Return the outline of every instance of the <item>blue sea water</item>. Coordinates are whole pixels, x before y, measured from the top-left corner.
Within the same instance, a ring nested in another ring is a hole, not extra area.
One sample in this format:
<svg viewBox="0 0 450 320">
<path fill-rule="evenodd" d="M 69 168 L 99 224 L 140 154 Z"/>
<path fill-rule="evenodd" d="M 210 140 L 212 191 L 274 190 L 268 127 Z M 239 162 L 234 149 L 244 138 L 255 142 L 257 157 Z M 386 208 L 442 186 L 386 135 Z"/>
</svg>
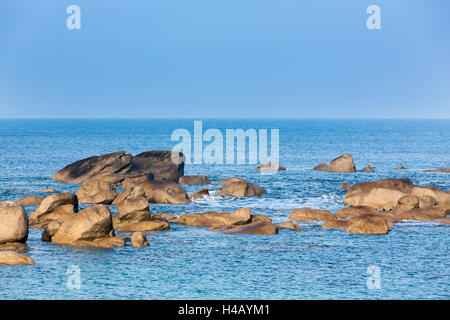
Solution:
<svg viewBox="0 0 450 320">
<path fill-rule="evenodd" d="M 171 231 L 153 233 L 149 236 L 150 246 L 142 249 L 134 249 L 130 246 L 112 249 L 85 249 L 65 247 L 40 241 L 41 231 L 31 229 L 28 242 L 30 249 L 27 255 L 35 260 L 36 265 L 0 267 L 0 299 L 450 299 L 450 225 L 412 221 L 397 224 L 387 235 L 380 236 L 347 234 L 342 230 L 322 230 L 319 222 L 301 223 L 304 233 L 281 229 L 278 235 L 226 235 L 203 228 L 171 224 Z M 203 128 L 231 129 L 242 128 L 267 129 L 276 128 L 280 130 L 280 163 L 288 169 L 273 175 L 263 175 L 254 170 L 255 165 L 186 165 L 185 174 L 206 174 L 213 183 L 207 187 L 213 191 L 222 179 L 232 176 L 239 176 L 264 187 L 268 192 L 266 196 L 246 199 L 222 198 L 212 195 L 188 205 L 166 205 L 150 204 L 150 212 L 180 214 L 213 210 L 230 211 L 242 207 L 251 207 L 252 213 L 268 215 L 276 223 L 286 221 L 291 209 L 306 206 L 335 211 L 343 206 L 345 192 L 338 189 L 343 182 L 355 183 L 392 177 L 409 178 L 416 184 L 423 186 L 431 185 L 450 190 L 450 173 L 422 173 L 423 169 L 450 167 L 450 120 L 203 120 Z M 133 154 L 156 149 L 170 149 L 177 143 L 170 140 L 173 129 L 184 128 L 193 132 L 193 120 L 0 120 L 0 200 L 16 200 L 30 194 L 45 196 L 37 190 L 52 187 L 60 191 L 75 192 L 78 186 L 59 183 L 48 179 L 53 173 L 70 163 L 89 156 L 123 150 Z M 344 153 L 352 153 L 358 170 L 370 163 L 377 172 L 345 174 L 310 171 L 317 163 L 329 161 Z M 381 288 L 368 288 L 369 266 L 376 266 L 380 269 Z M 75 289 L 66 284 L 71 276 L 69 266 L 76 266 L 80 269 L 81 289 Z M 193 192 L 201 187 L 186 186 L 187 192 Z M 395 170 L 398 165 L 406 166 L 406 170 Z M 35 207 L 25 207 L 30 214 Z"/>
</svg>

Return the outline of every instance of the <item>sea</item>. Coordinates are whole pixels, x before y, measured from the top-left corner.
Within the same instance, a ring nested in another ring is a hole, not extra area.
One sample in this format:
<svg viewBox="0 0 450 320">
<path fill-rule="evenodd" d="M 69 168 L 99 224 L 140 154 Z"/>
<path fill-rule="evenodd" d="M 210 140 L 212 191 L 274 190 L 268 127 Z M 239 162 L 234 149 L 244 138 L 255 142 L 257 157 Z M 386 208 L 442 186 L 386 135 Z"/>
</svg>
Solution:
<svg viewBox="0 0 450 320">
<path fill-rule="evenodd" d="M 0 266 L 0 299 L 450 299 L 450 225 L 428 222 L 406 221 L 395 225 L 387 235 L 364 235 L 348 234 L 341 230 L 322 230 L 320 222 L 299 223 L 303 232 L 281 229 L 274 235 L 227 235 L 200 227 L 183 226 L 172 222 L 170 231 L 151 232 L 149 247 L 137 249 L 128 246 L 111 249 L 74 248 L 41 241 L 41 230 L 31 229 L 27 243 L 30 249 L 26 254 L 37 263 L 30 266 Z M 68 164 L 83 158 L 124 150 L 134 155 L 149 150 L 171 150 L 178 142 L 172 140 L 172 133 L 177 129 L 185 129 L 194 136 L 194 120 L 202 120 L 203 130 L 216 129 L 225 135 L 227 129 L 279 130 L 279 161 L 287 170 L 267 175 L 253 169 L 260 163 L 186 164 L 185 175 L 207 175 L 212 183 L 206 186 L 184 186 L 189 193 L 205 187 L 211 191 L 209 196 L 186 205 L 149 204 L 151 213 L 170 213 L 176 215 L 216 210 L 228 212 L 244 207 L 250 207 L 253 214 L 267 215 L 276 223 L 287 221 L 290 211 L 295 208 L 306 207 L 335 211 L 343 207 L 344 192 L 339 186 L 346 182 L 351 184 L 388 178 L 408 178 L 420 186 L 434 186 L 450 191 L 450 173 L 423 172 L 423 170 L 450 166 L 450 120 L 280 119 L 4 119 L 0 121 L 0 201 L 16 200 L 28 195 L 48 196 L 38 190 L 51 187 L 61 192 L 75 192 L 79 186 L 61 183 L 50 179 L 51 175 Z M 221 180 L 234 175 L 266 188 L 266 196 L 249 198 L 218 197 L 216 191 Z M 370 163 L 376 172 L 336 173 L 311 171 L 317 163 L 328 162 L 345 153 L 352 154 L 358 171 Z M 26 206 L 27 213 L 31 213 L 36 207 Z M 402 164 L 403 170 L 395 169 Z"/>
</svg>

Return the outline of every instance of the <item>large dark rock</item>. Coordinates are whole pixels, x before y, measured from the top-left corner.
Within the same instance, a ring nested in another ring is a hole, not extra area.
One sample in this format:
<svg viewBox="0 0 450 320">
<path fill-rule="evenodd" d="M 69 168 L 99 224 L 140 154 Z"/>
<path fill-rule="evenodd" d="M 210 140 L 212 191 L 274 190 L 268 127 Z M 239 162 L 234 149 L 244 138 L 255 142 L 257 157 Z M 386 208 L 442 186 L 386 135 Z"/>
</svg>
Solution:
<svg viewBox="0 0 450 320">
<path fill-rule="evenodd" d="M 144 152 L 133 157 L 132 164 L 128 175 L 140 173 L 146 175 L 150 173 L 153 174 L 155 180 L 165 180 L 177 182 L 180 177 L 184 175 L 184 166 L 185 156 L 180 152 L 158 150 L 156 151 L 150 151 Z"/>
</svg>

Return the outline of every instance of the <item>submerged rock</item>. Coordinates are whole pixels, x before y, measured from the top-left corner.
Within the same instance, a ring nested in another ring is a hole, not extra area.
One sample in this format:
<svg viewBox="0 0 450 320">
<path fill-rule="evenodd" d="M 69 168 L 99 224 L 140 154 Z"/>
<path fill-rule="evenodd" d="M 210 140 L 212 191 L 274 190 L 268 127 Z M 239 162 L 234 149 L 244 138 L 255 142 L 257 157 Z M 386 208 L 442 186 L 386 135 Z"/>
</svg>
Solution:
<svg viewBox="0 0 450 320">
<path fill-rule="evenodd" d="M 450 168 L 437 168 L 439 169 L 423 170 L 423 172 L 437 172 L 450 173 Z"/>
<path fill-rule="evenodd" d="M 34 265 L 35 261 L 32 259 L 22 254 L 12 251 L 0 251 L 0 265 Z"/>
<path fill-rule="evenodd" d="M 293 209 L 290 214 L 289 217 L 290 219 L 301 222 L 318 221 L 322 221 L 335 220 L 336 216 L 332 213 L 330 211 L 317 209 L 312 209 L 308 207 L 304 207 L 304 208 Z"/>
<path fill-rule="evenodd" d="M 201 175 L 198 175 L 194 176 L 183 176 L 179 178 L 178 182 L 179 184 L 192 185 L 206 185 L 211 184 L 211 182 L 208 178 L 207 176 Z"/>
<path fill-rule="evenodd" d="M 405 167 L 401 165 L 399 166 L 398 166 L 394 169 L 401 170 L 405 169 Z"/>
<path fill-rule="evenodd" d="M 131 241 L 132 247 L 136 248 L 140 248 L 148 246 L 149 244 L 146 237 L 145 237 L 144 233 L 140 232 L 134 232 L 131 238 Z"/>
<path fill-rule="evenodd" d="M 356 172 L 356 168 L 354 163 L 353 160 L 352 155 L 348 154 L 345 154 L 331 161 L 328 165 L 325 163 L 321 163 L 313 168 L 313 170 L 318 171 L 324 171 L 340 173 L 349 173 Z"/>
<path fill-rule="evenodd" d="M 227 185 L 222 189 L 218 192 L 220 196 L 227 195 L 225 196 L 244 197 L 248 197 L 261 196 L 266 194 L 267 193 L 265 189 L 257 185 L 246 182 L 242 182 L 238 181 L 240 182 L 233 182 Z"/>
<path fill-rule="evenodd" d="M 282 223 L 277 224 L 277 227 L 279 228 L 288 229 L 299 230 L 302 228 L 299 225 L 295 224 L 291 221 L 287 221 Z"/>
<path fill-rule="evenodd" d="M 15 201 L 15 202 L 20 205 L 25 206 L 29 206 L 40 205 L 40 204 L 44 198 L 32 195 L 30 195 Z"/>
<path fill-rule="evenodd" d="M 209 195 L 209 190 L 205 188 L 206 189 L 201 189 L 191 194 L 189 194 L 189 198 L 194 199 L 200 199 L 204 197 Z"/>
<path fill-rule="evenodd" d="M 278 227 L 272 223 L 267 221 L 257 221 L 247 224 L 243 225 L 235 226 L 221 230 L 222 233 L 231 235 L 252 234 L 278 234 Z"/>
<path fill-rule="evenodd" d="M 372 172 L 376 171 L 370 166 L 372 165 L 369 165 L 365 167 L 360 171 L 363 172 Z"/>
<path fill-rule="evenodd" d="M 26 212 L 22 206 L 11 201 L 2 201 L 0 204 L 0 244 L 3 244 L 13 242 L 26 242 L 28 235 L 28 223 L 29 225 L 28 217 Z"/>
</svg>

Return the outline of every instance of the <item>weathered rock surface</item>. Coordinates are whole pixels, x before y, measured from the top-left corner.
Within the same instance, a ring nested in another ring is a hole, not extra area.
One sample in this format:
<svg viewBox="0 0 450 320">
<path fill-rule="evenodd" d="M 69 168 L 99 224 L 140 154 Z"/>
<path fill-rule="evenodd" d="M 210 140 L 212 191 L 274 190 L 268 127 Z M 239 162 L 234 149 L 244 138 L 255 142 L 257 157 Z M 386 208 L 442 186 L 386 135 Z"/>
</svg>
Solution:
<svg viewBox="0 0 450 320">
<path fill-rule="evenodd" d="M 144 233 L 140 232 L 134 232 L 131 238 L 131 241 L 132 247 L 136 248 L 140 248 L 148 246 L 149 244 L 146 237 L 145 237 Z"/>
<path fill-rule="evenodd" d="M 95 205 L 82 210 L 72 217 L 62 223 L 62 224 L 51 238 L 52 243 L 63 244 L 88 245 L 88 242 L 100 239 L 112 237 L 114 233 L 111 214 L 108 207 L 104 205 Z M 81 244 L 80 241 L 86 241 Z"/>
<path fill-rule="evenodd" d="M 423 195 L 419 200 L 419 208 L 427 208 L 432 207 L 438 204 L 438 203 L 434 197 L 427 195 Z"/>
<path fill-rule="evenodd" d="M 356 168 L 353 159 L 352 155 L 348 154 L 345 154 L 331 161 L 328 165 L 324 163 L 322 163 L 313 168 L 313 170 L 318 171 L 324 171 L 340 173 L 349 173 L 356 172 Z"/>
<path fill-rule="evenodd" d="M 0 251 L 0 265 L 31 265 L 35 264 L 34 260 L 22 254 L 12 251 Z"/>
<path fill-rule="evenodd" d="M 397 216 L 402 220 L 408 220 L 427 221 L 431 221 L 445 217 L 445 215 L 441 210 L 433 208 L 427 208 L 419 209 L 421 208 L 418 208 L 410 210 L 402 212 Z"/>
<path fill-rule="evenodd" d="M 154 181 L 152 182 L 147 182 L 140 185 L 143 189 L 146 197 L 150 203 L 173 204 L 186 204 L 191 202 L 185 190 L 182 186 L 177 183 L 170 181 Z"/>
<path fill-rule="evenodd" d="M 341 219 L 347 219 L 355 217 L 366 214 L 375 214 L 378 212 L 373 207 L 365 206 L 357 206 L 355 207 L 348 207 L 340 209 L 336 211 L 336 218 Z"/>
<path fill-rule="evenodd" d="M 165 181 L 165 180 L 177 182 L 180 177 L 184 175 L 184 166 L 185 158 L 183 154 L 179 152 L 160 150 L 150 151 L 144 152 L 133 157 L 131 169 L 128 174 L 142 173 L 147 174 L 151 173 L 154 177 L 155 180 Z"/>
<path fill-rule="evenodd" d="M 26 242 L 28 235 L 28 217 L 26 212 L 23 207 L 11 201 L 2 201 L 0 204 L 0 244 L 8 243 L 13 242 Z"/>
<path fill-rule="evenodd" d="M 277 234 L 278 232 L 278 227 L 272 223 L 267 221 L 258 221 L 247 224 L 236 226 L 222 230 L 220 231 L 226 234 L 232 235 L 251 234 Z"/>
<path fill-rule="evenodd" d="M 137 173 L 130 173 L 125 176 L 121 183 L 121 186 L 125 189 L 130 189 L 134 187 L 135 186 L 142 184 L 146 182 L 155 181 L 154 177 L 152 173 L 145 173 L 141 174 Z"/>
<path fill-rule="evenodd" d="M 266 194 L 267 193 L 265 189 L 257 185 L 246 182 L 232 182 L 224 187 L 224 188 L 220 190 L 218 194 L 222 196 L 225 195 L 225 196 L 244 197 L 248 197 L 261 196 Z"/>
<path fill-rule="evenodd" d="M 345 229 L 350 223 L 349 221 L 345 220 L 328 220 L 330 221 L 326 221 L 321 227 L 325 229 L 341 229 L 339 228 Z"/>
<path fill-rule="evenodd" d="M 178 181 L 179 184 L 192 185 L 206 185 L 211 184 L 211 182 L 207 176 L 201 175 L 198 175 L 194 176 L 181 176 Z"/>
<path fill-rule="evenodd" d="M 450 224 L 450 217 L 443 217 L 445 218 L 441 218 L 433 220 L 431 221 L 437 223 Z"/>
<path fill-rule="evenodd" d="M 204 197 L 209 195 L 209 190 L 205 188 L 206 189 L 201 189 L 193 193 L 189 194 L 189 198 L 194 199 L 200 199 Z"/>
<path fill-rule="evenodd" d="M 332 213 L 331 212 L 326 210 L 314 209 L 306 207 L 303 208 L 293 209 L 290 214 L 289 217 L 290 219 L 301 222 L 316 221 L 322 221 L 335 220 L 336 216 Z"/>
<path fill-rule="evenodd" d="M 362 169 L 361 168 L 361 172 L 372 172 L 376 171 L 370 166 L 372 165 L 369 165 L 367 166 Z"/>
<path fill-rule="evenodd" d="M 247 183 L 248 181 L 241 178 L 235 177 L 230 177 L 226 179 L 220 181 L 220 185 L 222 185 L 226 186 L 234 182 L 243 182 Z"/>
<path fill-rule="evenodd" d="M 166 213 L 161 213 L 159 214 L 152 214 L 151 217 L 155 219 L 165 220 L 167 221 L 171 221 L 177 218 L 177 216 L 172 214 Z"/>
<path fill-rule="evenodd" d="M 165 231 L 170 229 L 170 225 L 167 221 L 163 219 L 149 218 L 148 220 L 137 222 L 130 221 L 130 222 L 124 221 L 126 222 L 121 222 L 117 220 L 116 216 L 114 216 L 113 221 L 114 229 L 118 231 L 138 232 L 157 231 Z"/>
<path fill-rule="evenodd" d="M 86 181 L 77 191 L 76 194 L 80 203 L 95 204 L 104 204 L 108 205 L 112 203 L 118 194 L 113 185 L 113 184 L 101 179 L 95 179 L 95 178 Z"/>
<path fill-rule="evenodd" d="M 118 215 L 118 219 L 122 222 L 128 222 L 132 221 L 135 222 L 139 222 L 150 219 L 150 214 L 149 205 L 147 199 L 142 197 L 143 198 L 129 198 L 121 202 L 117 205 Z"/>
<path fill-rule="evenodd" d="M 362 234 L 387 234 L 389 231 L 389 227 L 384 218 L 379 216 L 373 215 L 364 215 L 353 218 L 349 220 L 349 224 L 345 228 L 345 232 L 349 233 Z"/>
<path fill-rule="evenodd" d="M 75 214 L 78 210 L 78 199 L 76 195 L 67 192 L 63 193 L 53 194 L 45 198 L 34 212 L 31 213 L 30 218 L 30 225 L 38 228 L 42 227 L 47 221 L 51 220 L 55 220 L 62 221 L 70 217 Z"/>
<path fill-rule="evenodd" d="M 261 165 L 255 168 L 255 170 L 260 171 L 285 171 L 286 169 L 285 167 L 278 164 L 261 164 Z"/>
<path fill-rule="evenodd" d="M 30 195 L 16 201 L 17 204 L 24 206 L 29 206 L 40 205 L 40 204 L 44 198 L 32 195 Z"/>
<path fill-rule="evenodd" d="M 250 222 L 251 218 L 251 210 L 248 208 L 242 208 L 232 212 L 215 212 L 213 211 L 201 213 L 188 214 L 182 215 L 172 221 L 182 224 L 193 226 L 221 227 L 224 226 L 241 225 Z"/>
</svg>

